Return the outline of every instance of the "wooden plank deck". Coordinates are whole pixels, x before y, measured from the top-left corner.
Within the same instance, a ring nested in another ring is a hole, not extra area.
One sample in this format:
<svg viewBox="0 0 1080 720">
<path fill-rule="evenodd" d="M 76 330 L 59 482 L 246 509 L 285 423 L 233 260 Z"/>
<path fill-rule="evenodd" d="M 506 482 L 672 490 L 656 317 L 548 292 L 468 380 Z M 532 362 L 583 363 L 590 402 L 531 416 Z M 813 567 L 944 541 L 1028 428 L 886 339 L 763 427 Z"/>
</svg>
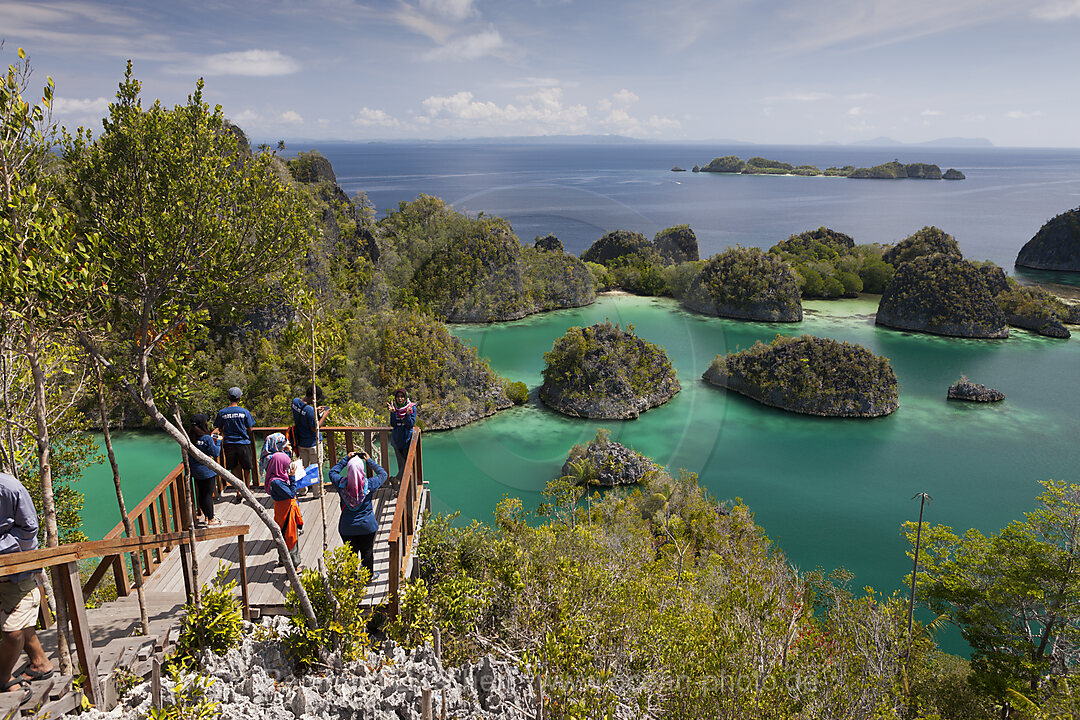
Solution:
<svg viewBox="0 0 1080 720">
<path fill-rule="evenodd" d="M 234 492 L 228 491 L 219 498 L 214 512 L 224 525 L 247 524 L 251 529 L 245 541 L 248 586 L 251 606 L 267 614 L 280 613 L 284 608 L 288 582 L 267 528 L 245 504 L 233 504 Z M 388 537 L 393 517 L 396 488 L 390 487 L 392 480 L 375 492 L 373 504 L 380 527 L 375 539 L 375 569 L 377 576 L 365 598 L 364 605 L 378 605 L 386 599 L 389 587 L 389 554 Z M 210 583 L 222 561 L 229 568 L 228 579 L 239 580 L 239 556 L 235 537 L 216 541 L 206 541 L 196 544 L 200 584 Z M 319 500 L 312 491 L 298 500 L 304 520 L 304 532 L 300 537 L 299 543 L 302 565 L 309 568 L 317 568 L 322 552 L 322 529 Z M 149 597 L 157 596 L 174 597 L 184 595 L 184 584 L 180 553 L 176 550 L 167 554 L 163 562 L 147 580 L 145 589 Z M 326 492 L 325 505 L 328 548 L 333 550 L 342 544 L 337 528 L 340 514 L 340 503 L 337 493 Z M 255 490 L 256 495 L 272 515 L 273 501 L 260 490 Z"/>
</svg>

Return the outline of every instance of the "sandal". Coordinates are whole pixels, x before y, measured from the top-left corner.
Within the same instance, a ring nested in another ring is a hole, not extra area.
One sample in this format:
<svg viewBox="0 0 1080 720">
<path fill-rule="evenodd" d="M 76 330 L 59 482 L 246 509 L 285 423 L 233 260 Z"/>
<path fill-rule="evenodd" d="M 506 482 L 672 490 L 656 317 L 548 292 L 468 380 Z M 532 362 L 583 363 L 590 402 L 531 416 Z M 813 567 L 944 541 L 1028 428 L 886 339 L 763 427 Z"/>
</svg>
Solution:
<svg viewBox="0 0 1080 720">
<path fill-rule="evenodd" d="M 22 679 L 32 682 L 44 680 L 53 677 L 55 673 L 55 669 L 51 669 L 47 671 L 32 670 L 29 667 L 21 672 Z"/>
<path fill-rule="evenodd" d="M 22 688 L 22 696 L 19 700 L 20 705 L 29 700 L 34 693 L 29 682 L 23 679 L 12 677 L 8 682 L 3 684 L 2 689 L 3 693 L 14 693 L 18 692 L 15 688 Z"/>
</svg>

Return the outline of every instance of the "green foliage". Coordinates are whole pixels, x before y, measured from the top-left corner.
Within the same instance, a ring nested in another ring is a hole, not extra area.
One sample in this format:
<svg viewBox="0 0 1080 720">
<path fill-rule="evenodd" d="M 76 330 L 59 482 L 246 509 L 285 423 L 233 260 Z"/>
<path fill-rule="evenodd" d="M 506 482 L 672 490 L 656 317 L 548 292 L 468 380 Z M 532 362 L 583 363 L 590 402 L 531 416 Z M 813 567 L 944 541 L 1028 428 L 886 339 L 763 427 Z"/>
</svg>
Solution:
<svg viewBox="0 0 1080 720">
<path fill-rule="evenodd" d="M 321 662 L 321 654 L 331 646 L 340 650 L 342 659 L 348 662 L 361 658 L 370 641 L 366 630 L 370 612 L 360 604 L 371 575 L 348 545 L 344 545 L 324 554 L 326 580 L 317 569 L 306 569 L 301 574 L 301 582 L 310 600 L 316 616 L 318 628 L 310 628 L 301 612 L 296 593 L 290 589 L 286 597 L 286 607 L 291 610 L 289 631 L 283 638 L 284 649 L 302 672 Z"/>
<path fill-rule="evenodd" d="M 187 397 L 191 389 L 190 358 L 211 314 L 222 323 L 242 320 L 242 312 L 256 307 L 270 295 L 285 293 L 296 278 L 294 261 L 303 254 L 314 236 L 314 225 L 306 202 L 278 179 L 274 156 L 238 147 L 236 136 L 227 130 L 220 107 L 210 108 L 203 100 L 201 80 L 187 103 L 168 110 L 158 102 L 144 109 L 130 63 L 99 137 L 81 129 L 75 136 L 65 136 L 64 158 L 69 170 L 71 198 L 84 230 L 98 232 L 105 238 L 99 255 L 108 281 L 107 291 L 88 296 L 92 327 L 106 327 L 116 345 L 117 375 L 131 387 L 143 387 L 163 408 Z M 98 348 L 99 353 L 108 355 L 111 348 Z"/>
<path fill-rule="evenodd" d="M 181 662 L 168 665 L 168 672 L 173 685 L 174 701 L 165 704 L 160 708 L 149 708 L 147 715 L 148 720 L 208 720 L 221 715 L 219 704 L 206 698 L 208 689 L 216 682 L 215 678 L 203 676 Z"/>
<path fill-rule="evenodd" d="M 896 328 L 967 337 L 995 337 L 1007 334 L 1004 315 L 989 291 L 984 273 L 969 263 L 952 255 L 932 254 L 901 263 L 882 295 L 877 314 L 877 323 Z"/>
<path fill-rule="evenodd" d="M 801 319 L 802 311 L 797 278 L 788 265 L 775 254 L 766 253 L 757 248 L 745 248 L 738 245 L 710 258 L 691 284 L 682 303 L 697 311 L 717 315 L 755 319 L 788 321 Z"/>
<path fill-rule="evenodd" d="M 725 156 L 723 157 L 715 158 L 704 166 L 699 168 L 699 172 L 734 173 L 738 173 L 742 172 L 746 165 L 741 159 L 736 156 Z"/>
<path fill-rule="evenodd" d="M 1013 279 L 1008 290 L 997 295 L 995 300 L 1007 316 L 1017 316 L 1028 319 L 1033 322 L 1046 322 L 1069 323 L 1073 321 L 1073 310 L 1070 306 L 1051 293 L 1037 286 L 1021 286 Z"/>
<path fill-rule="evenodd" d="M 938 253 L 962 259 L 962 252 L 954 237 L 934 226 L 928 226 L 923 228 L 889 248 L 883 253 L 882 258 L 885 262 L 895 267 L 919 257 Z"/>
<path fill-rule="evenodd" d="M 522 248 L 522 257 L 525 264 L 526 282 L 531 302 L 531 311 L 542 311 L 587 305 L 595 300 L 596 286 L 594 276 L 587 264 L 578 258 L 559 251 L 536 248 Z"/>
<path fill-rule="evenodd" d="M 759 156 L 755 156 L 748 159 L 745 166 L 742 170 L 743 174 L 784 174 L 791 173 L 794 168 L 791 164 L 779 161 L 769 160 Z"/>
<path fill-rule="evenodd" d="M 187 604 L 183 610 L 183 617 L 174 655 L 169 660 L 169 666 L 197 666 L 201 656 L 206 650 L 221 656 L 240 643 L 244 622 L 239 601 L 235 597 L 236 581 L 225 582 L 229 569 L 222 563 L 212 582 L 202 588 L 201 605 Z"/>
<path fill-rule="evenodd" d="M 452 322 L 471 322 L 518 318 L 531 312 L 530 298 L 526 284 L 521 245 L 507 221 L 494 217 L 481 217 L 474 219 L 459 217 L 454 222 L 454 231 L 443 245 L 419 266 L 408 287 L 413 296 L 437 317 Z"/>
<path fill-rule="evenodd" d="M 598 403 L 634 407 L 639 397 L 678 392 L 678 385 L 674 369 L 662 348 L 636 336 L 632 324 L 623 328 L 606 321 L 584 328 L 572 327 L 554 343 L 552 350 L 544 354 L 545 366 L 540 396 L 544 402 L 570 414 L 593 415 L 590 409 Z"/>
<path fill-rule="evenodd" d="M 616 282 L 614 277 L 610 270 L 606 267 L 597 263 L 585 261 L 585 265 L 589 270 L 593 277 L 594 285 L 598 293 L 599 292 L 607 291 L 616 287 Z"/>
<path fill-rule="evenodd" d="M 814 230 L 794 235 L 772 247 L 769 252 L 780 257 L 794 269 L 798 278 L 801 295 L 805 298 L 821 297 L 825 298 L 854 297 L 865 289 L 872 292 L 881 292 L 893 270 L 880 261 L 880 247 L 876 245 L 856 245 L 851 237 L 825 227 Z M 866 280 L 870 280 L 870 288 L 866 288 Z"/>
<path fill-rule="evenodd" d="M 699 260 L 698 242 L 695 234 L 688 224 L 679 224 L 660 231 L 654 236 L 652 243 L 660 255 L 663 263 L 667 265 Z"/>
<path fill-rule="evenodd" d="M 1019 251 L 1016 262 L 1019 266 L 1050 270 L 1080 272 L 1080 207 L 1062 213 L 1044 223 L 1036 234 Z"/>
<path fill-rule="evenodd" d="M 1062 689 L 1057 680 L 1074 672 L 1080 653 L 1076 641 L 1080 634 L 1080 506 L 1080 485 L 1044 481 L 1038 508 L 988 538 L 974 528 L 959 538 L 945 525 L 923 529 L 917 586 L 919 597 L 928 601 L 935 612 L 947 614 L 972 648 L 971 667 L 972 681 L 1000 701 L 1011 702 L 1017 698 L 1013 693 L 1033 694 L 1037 702 Z M 913 542 L 915 525 L 905 524 L 909 540 Z"/>
<path fill-rule="evenodd" d="M 688 291 L 694 279 L 701 271 L 705 264 L 704 261 L 697 260 L 688 262 L 683 262 L 676 265 L 667 266 L 663 268 L 664 281 L 671 296 L 677 299 L 682 299 Z"/>
<path fill-rule="evenodd" d="M 400 607 L 398 614 L 387 629 L 387 635 L 409 650 L 433 642 L 434 622 L 434 610 L 431 604 L 427 587 L 423 579 L 402 582 Z"/>
<path fill-rule="evenodd" d="M 639 255 L 627 255 L 617 258 L 609 263 L 610 272 L 617 287 L 633 294 L 645 296 L 657 296 L 668 294 L 669 290 L 664 269 L 658 262 L 653 262 Z"/>
<path fill-rule="evenodd" d="M 876 416 L 890 413 L 898 407 L 898 390 L 896 377 L 888 360 L 859 345 L 806 335 L 799 338 L 779 336 L 769 345 L 758 342 L 750 349 L 715 358 L 703 377 L 707 380 L 747 395 L 763 403 L 802 413 L 832 416 Z"/>
<path fill-rule="evenodd" d="M 542 237 L 538 236 L 534 239 L 534 247 L 539 250 L 558 252 L 565 252 L 564 246 L 558 238 L 553 234 L 549 233 L 548 235 Z"/>
<path fill-rule="evenodd" d="M 605 234 L 591 245 L 582 255 L 581 259 L 586 262 L 601 264 L 610 267 L 614 261 L 625 256 L 631 256 L 636 255 L 650 261 L 657 260 L 655 249 L 647 238 L 640 233 L 626 230 L 615 230 Z"/>
<path fill-rule="evenodd" d="M 536 525 L 521 521 L 520 501 L 505 500 L 496 512 L 497 526 L 458 527 L 436 516 L 426 526 L 419 553 L 425 558 L 425 582 L 449 663 L 489 652 L 492 644 L 520 656 L 528 668 L 544 673 L 549 709 L 554 717 L 607 717 L 618 704 L 624 713 L 670 718 L 733 717 L 901 717 L 903 704 L 897 648 L 904 633 L 903 603 L 870 595 L 859 597 L 823 578 L 812 584 L 793 572 L 781 553 L 771 546 L 744 504 L 722 509 L 699 488 L 695 475 L 658 473 L 633 490 L 610 492 L 593 500 L 590 523 L 559 518 Z M 917 644 L 912 667 L 921 668 L 925 649 Z M 465 598 L 465 613 L 443 597 Z"/>
<path fill-rule="evenodd" d="M 504 386 L 507 397 L 516 405 L 523 405 L 527 402 L 529 394 L 528 387 L 524 382 L 505 381 Z"/>
</svg>

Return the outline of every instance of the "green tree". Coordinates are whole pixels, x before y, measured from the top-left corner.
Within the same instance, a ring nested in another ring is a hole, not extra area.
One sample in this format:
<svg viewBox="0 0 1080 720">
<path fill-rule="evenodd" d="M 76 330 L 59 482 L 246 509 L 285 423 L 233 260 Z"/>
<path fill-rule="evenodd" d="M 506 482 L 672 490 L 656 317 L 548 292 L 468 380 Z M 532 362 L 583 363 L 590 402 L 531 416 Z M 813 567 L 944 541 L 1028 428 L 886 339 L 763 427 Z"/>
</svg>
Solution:
<svg viewBox="0 0 1080 720">
<path fill-rule="evenodd" d="M 1007 705 L 1012 692 L 1048 692 L 1060 679 L 1072 673 L 1080 656 L 1080 536 L 1080 485 L 1050 481 L 1041 483 L 1046 490 L 1038 497 L 1039 507 L 994 535 L 986 536 L 974 529 L 958 538 L 949 527 L 937 526 L 923 532 L 917 591 L 936 613 L 944 613 L 957 625 L 972 649 L 971 665 L 973 680 Z M 914 538 L 914 523 L 905 524 L 910 541 Z"/>
<path fill-rule="evenodd" d="M 16 472 L 14 425 L 31 437 L 37 446 L 37 479 L 40 484 L 40 507 L 44 521 L 46 546 L 57 546 L 60 538 L 56 500 L 53 486 L 52 451 L 53 429 L 49 421 L 56 409 L 50 402 L 50 386 L 55 387 L 57 377 L 69 374 L 71 320 L 82 310 L 77 298 L 92 291 L 95 235 L 78 236 L 71 218 L 59 209 L 54 196 L 55 185 L 46 170 L 55 136 L 50 109 L 53 96 L 53 81 L 48 77 L 40 104 L 32 104 L 23 98 L 28 89 L 32 70 L 23 50 L 18 50 L 18 63 L 10 64 L 0 87 L 0 267 L 0 333 L 5 334 L 5 370 L 9 370 L 16 353 L 25 361 L 33 394 L 29 406 L 29 423 L 21 423 L 5 402 L 6 460 Z M 65 640 L 66 613 L 63 604 L 58 604 L 59 658 L 62 673 L 70 670 L 69 646 Z"/>
<path fill-rule="evenodd" d="M 110 329 L 110 342 L 98 341 L 84 326 L 80 340 L 145 412 L 185 450 L 222 475 L 242 496 L 268 528 L 305 615 L 313 622 L 315 617 L 276 523 L 242 481 L 194 448 L 178 420 L 178 406 L 192 385 L 188 367 L 195 341 L 200 338 L 209 319 L 243 323 L 243 312 L 272 297 L 282 301 L 289 293 L 297 258 L 311 241 L 314 227 L 306 204 L 276 178 L 269 153 L 250 155 L 239 151 L 235 135 L 226 128 L 220 106 L 211 110 L 203 100 L 201 79 L 186 103 L 169 110 L 158 102 L 144 110 L 140 100 L 140 83 L 133 77 L 130 61 L 100 138 L 82 130 L 65 138 L 64 155 L 71 176 L 72 200 L 87 230 L 99 232 L 103 239 L 101 262 L 109 270 L 107 291 L 88 298 L 91 324 Z"/>
</svg>

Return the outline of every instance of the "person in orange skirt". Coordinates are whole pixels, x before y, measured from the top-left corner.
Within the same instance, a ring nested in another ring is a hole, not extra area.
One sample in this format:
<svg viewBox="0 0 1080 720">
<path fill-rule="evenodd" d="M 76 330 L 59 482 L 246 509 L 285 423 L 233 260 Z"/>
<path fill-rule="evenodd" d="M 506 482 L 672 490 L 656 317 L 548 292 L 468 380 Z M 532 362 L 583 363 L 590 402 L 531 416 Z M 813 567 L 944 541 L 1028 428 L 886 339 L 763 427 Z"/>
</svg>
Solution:
<svg viewBox="0 0 1080 720">
<path fill-rule="evenodd" d="M 302 563 L 298 545 L 299 535 L 304 523 L 296 498 L 295 484 L 290 475 L 291 458 L 288 454 L 279 451 L 273 454 L 268 461 L 266 471 L 266 480 L 269 486 L 270 495 L 274 502 L 275 520 L 280 527 L 294 564 L 299 569 Z"/>
</svg>

